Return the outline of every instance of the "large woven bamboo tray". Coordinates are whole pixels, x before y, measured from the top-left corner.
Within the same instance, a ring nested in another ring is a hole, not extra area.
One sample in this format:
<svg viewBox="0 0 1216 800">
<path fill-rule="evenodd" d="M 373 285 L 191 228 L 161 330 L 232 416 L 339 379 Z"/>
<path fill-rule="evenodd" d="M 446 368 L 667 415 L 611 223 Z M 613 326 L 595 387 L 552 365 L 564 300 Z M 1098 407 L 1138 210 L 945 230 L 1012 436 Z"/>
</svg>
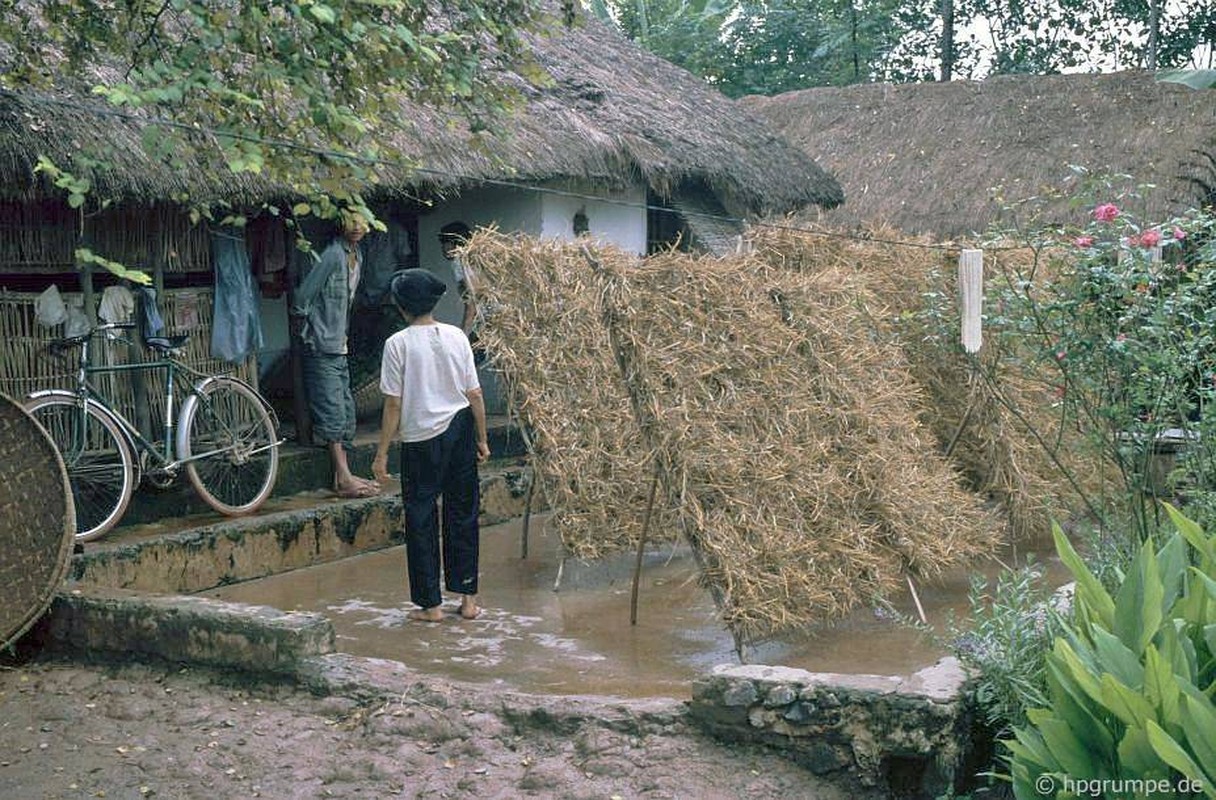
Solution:
<svg viewBox="0 0 1216 800">
<path fill-rule="evenodd" d="M 50 437 L 19 404 L 0 393 L 0 648 L 7 647 L 23 635 L 46 611 L 65 578 L 74 542 L 75 521 L 70 489 L 62 461 Z"/>
</svg>

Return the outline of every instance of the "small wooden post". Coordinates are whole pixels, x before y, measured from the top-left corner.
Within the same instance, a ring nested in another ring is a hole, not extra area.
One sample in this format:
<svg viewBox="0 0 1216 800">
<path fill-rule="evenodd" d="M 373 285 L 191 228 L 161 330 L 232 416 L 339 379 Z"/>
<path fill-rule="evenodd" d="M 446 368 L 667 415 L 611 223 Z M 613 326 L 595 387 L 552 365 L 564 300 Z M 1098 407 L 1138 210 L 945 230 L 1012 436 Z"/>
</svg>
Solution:
<svg viewBox="0 0 1216 800">
<path fill-rule="evenodd" d="M 918 612 L 919 618 L 922 624 L 928 624 L 925 612 L 914 583 L 910 573 L 905 573 L 906 581 Z"/>
<path fill-rule="evenodd" d="M 148 394 L 148 384 L 147 375 L 142 371 L 137 370 L 130 373 L 135 406 L 136 426 L 144 435 L 154 441 L 160 437 L 154 435 L 151 408 L 151 400 Z M 153 265 L 152 283 L 158 307 L 165 308 L 163 301 L 165 290 L 163 260 L 158 258 Z M 132 340 L 139 339 L 128 348 L 129 361 L 145 360 L 146 356 L 142 339 L 142 329 L 138 328 Z M 137 307 L 136 311 L 137 323 L 142 312 Z M 165 319 L 166 329 L 172 320 Z M 166 421 L 161 419 L 162 428 Z M 167 329 L 164 334 L 170 334 Z"/>
<path fill-rule="evenodd" d="M 529 471 L 530 475 L 522 524 L 521 539 L 521 559 L 527 559 L 529 552 L 529 538 L 530 520 L 533 500 L 537 478 L 537 472 L 534 466 Z"/>
</svg>

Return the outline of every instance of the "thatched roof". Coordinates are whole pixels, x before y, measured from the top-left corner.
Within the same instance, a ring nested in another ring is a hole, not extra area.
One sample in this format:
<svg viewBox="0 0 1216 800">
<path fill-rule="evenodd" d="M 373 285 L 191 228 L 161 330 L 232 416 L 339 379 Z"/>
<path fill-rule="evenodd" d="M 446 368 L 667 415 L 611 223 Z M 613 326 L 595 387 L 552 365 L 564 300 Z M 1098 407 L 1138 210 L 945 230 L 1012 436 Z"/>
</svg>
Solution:
<svg viewBox="0 0 1216 800">
<path fill-rule="evenodd" d="M 408 108 L 412 129 L 382 132 L 407 156 L 417 160 L 423 171 L 385 169 L 383 191 L 456 190 L 485 179 L 539 182 L 584 179 L 621 186 L 639 177 L 665 198 L 702 187 L 710 189 L 733 214 L 786 212 L 811 204 L 830 206 L 842 200 L 839 184 L 799 150 L 787 144 L 741 108 L 687 72 L 644 51 L 594 19 L 581 16 L 573 29 L 557 29 L 549 36 L 529 36 L 534 56 L 553 81 L 540 89 L 509 76 L 523 91 L 527 102 L 496 136 L 471 137 L 462 126 L 452 126 L 453 114 L 430 108 Z M 226 171 L 195 162 L 185 169 L 145 161 L 139 146 L 139 126 L 130 121 L 69 106 L 40 104 L 34 94 L 19 99 L 0 93 L 0 196 L 27 197 L 43 190 L 30 174 L 39 153 L 70 165 L 73 154 L 98 141 L 119 143 L 110 165 L 94 175 L 108 193 L 145 200 L 164 198 L 186 188 L 195 196 L 237 199 L 272 190 L 253 181 L 233 182 Z"/>
<path fill-rule="evenodd" d="M 1216 198 L 1216 91 L 1198 91 L 1174 84 L 1156 82 L 1149 72 L 1125 72 L 1105 75 L 1007 76 L 982 81 L 893 85 L 875 84 L 805 90 L 772 97 L 744 97 L 739 104 L 762 117 L 841 180 L 847 202 L 826 216 L 826 221 L 887 223 L 905 231 L 954 237 L 984 231 L 1000 214 L 1001 204 L 992 198 L 992 189 L 1001 185 L 1006 203 L 1044 194 L 1044 187 L 1058 187 L 1070 174 L 1070 165 L 1080 165 L 1095 173 L 1129 174 L 1138 182 L 1157 185 L 1146 193 L 1143 214 L 1158 220 Z M 1075 220 L 1079 212 L 1060 201 L 1049 206 L 1055 221 Z"/>
</svg>

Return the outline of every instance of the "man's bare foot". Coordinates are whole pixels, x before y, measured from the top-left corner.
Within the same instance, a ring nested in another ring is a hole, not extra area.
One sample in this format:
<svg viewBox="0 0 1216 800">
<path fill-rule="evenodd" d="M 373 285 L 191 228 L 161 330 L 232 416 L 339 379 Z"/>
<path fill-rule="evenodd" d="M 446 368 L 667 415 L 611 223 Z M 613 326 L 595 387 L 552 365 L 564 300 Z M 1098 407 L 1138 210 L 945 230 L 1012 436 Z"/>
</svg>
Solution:
<svg viewBox="0 0 1216 800">
<path fill-rule="evenodd" d="M 442 608 L 438 606 L 425 609 L 415 609 L 408 612 L 407 616 L 410 620 L 429 622 L 441 622 L 445 616 Z"/>
<path fill-rule="evenodd" d="M 380 494 L 380 487 L 378 483 L 353 476 L 348 480 L 335 482 L 333 491 L 341 498 L 346 499 L 371 497 Z"/>
<path fill-rule="evenodd" d="M 463 619 L 472 620 L 480 616 L 482 610 L 471 597 L 465 596 L 462 600 L 459 613 Z"/>
</svg>

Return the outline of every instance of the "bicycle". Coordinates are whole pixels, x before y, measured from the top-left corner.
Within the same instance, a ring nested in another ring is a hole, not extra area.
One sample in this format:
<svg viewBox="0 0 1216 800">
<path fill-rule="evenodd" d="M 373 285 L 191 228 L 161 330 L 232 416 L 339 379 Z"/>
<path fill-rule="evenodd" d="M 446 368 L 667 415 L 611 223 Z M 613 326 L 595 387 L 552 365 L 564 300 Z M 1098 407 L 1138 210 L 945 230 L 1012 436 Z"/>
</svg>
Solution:
<svg viewBox="0 0 1216 800">
<path fill-rule="evenodd" d="M 230 375 L 207 375 L 175 358 L 190 335 L 146 338 L 144 343 L 156 356 L 155 360 L 100 366 L 90 363 L 90 345 L 96 336 L 137 326 L 133 322 L 100 324 L 80 336 L 53 340 L 47 347 L 54 353 L 80 347 L 74 390 L 52 389 L 32 392 L 23 405 L 51 435 L 64 461 L 76 509 L 77 542 L 93 541 L 111 530 L 123 516 L 141 477 L 158 488 L 168 488 L 184 469 L 196 493 L 217 512 L 232 516 L 253 513 L 269 498 L 277 477 L 280 440 L 276 416 L 270 405 L 249 383 Z M 161 370 L 165 373 L 163 440 L 151 442 L 114 407 L 89 378 L 100 374 Z M 175 379 L 181 374 L 194 378 L 176 419 L 176 436 L 173 415 Z"/>
</svg>

